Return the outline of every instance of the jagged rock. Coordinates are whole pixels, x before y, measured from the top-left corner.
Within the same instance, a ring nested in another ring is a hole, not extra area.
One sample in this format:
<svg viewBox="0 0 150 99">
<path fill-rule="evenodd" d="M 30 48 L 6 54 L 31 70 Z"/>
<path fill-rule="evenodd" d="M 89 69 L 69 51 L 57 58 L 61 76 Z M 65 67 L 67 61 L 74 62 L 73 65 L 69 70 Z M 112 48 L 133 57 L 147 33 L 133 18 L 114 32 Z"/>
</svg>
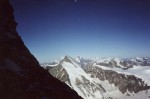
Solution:
<svg viewBox="0 0 150 99">
<path fill-rule="evenodd" d="M 94 79 L 94 77 L 99 79 L 103 81 L 106 80 L 108 80 L 110 84 L 113 84 L 123 93 L 127 92 L 127 90 L 132 93 L 133 92 L 137 93 L 138 92 L 144 90 L 150 89 L 150 86 L 146 86 L 148 85 L 141 80 L 143 79 L 138 78 L 133 75 L 128 75 L 120 74 L 114 71 L 110 70 L 104 70 L 96 66 L 90 66 L 84 70 L 89 74 L 93 74 L 90 76 L 93 77 Z"/>
<path fill-rule="evenodd" d="M 15 22 L 13 13 L 13 9 L 10 4 L 8 0 L 0 0 L 0 98 L 5 99 L 56 99 L 80 99 L 82 98 L 78 96 L 76 92 L 72 90 L 65 84 L 61 82 L 52 76 L 45 70 L 41 67 L 36 59 L 30 52 L 24 44 L 21 38 L 18 34 L 16 30 L 17 23 Z"/>
</svg>

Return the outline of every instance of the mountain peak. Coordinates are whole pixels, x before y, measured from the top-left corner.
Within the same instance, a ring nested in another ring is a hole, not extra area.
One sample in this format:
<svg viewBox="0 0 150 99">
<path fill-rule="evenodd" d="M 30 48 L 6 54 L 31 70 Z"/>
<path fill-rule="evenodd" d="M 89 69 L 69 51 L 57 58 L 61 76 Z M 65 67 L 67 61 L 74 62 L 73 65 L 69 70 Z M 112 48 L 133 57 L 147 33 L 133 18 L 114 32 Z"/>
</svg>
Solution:
<svg viewBox="0 0 150 99">
<path fill-rule="evenodd" d="M 71 62 L 71 59 L 70 61 L 71 57 L 67 55 L 66 55 L 62 61 Z"/>
<path fill-rule="evenodd" d="M 62 59 L 61 63 L 66 62 L 70 63 L 74 65 L 76 67 L 80 66 L 73 58 L 67 55 L 68 56 L 65 56 L 63 60 Z"/>
</svg>

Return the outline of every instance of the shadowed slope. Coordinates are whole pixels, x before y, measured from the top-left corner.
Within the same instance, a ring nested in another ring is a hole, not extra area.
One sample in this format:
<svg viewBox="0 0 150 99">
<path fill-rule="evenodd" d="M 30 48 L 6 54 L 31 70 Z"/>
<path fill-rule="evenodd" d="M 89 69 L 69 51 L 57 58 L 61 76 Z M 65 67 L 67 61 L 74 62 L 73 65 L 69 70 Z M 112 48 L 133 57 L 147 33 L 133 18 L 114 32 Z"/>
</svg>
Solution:
<svg viewBox="0 0 150 99">
<path fill-rule="evenodd" d="M 72 90 L 65 84 L 59 81 L 55 78 L 51 76 L 48 72 L 41 68 L 38 62 L 35 57 L 31 54 L 24 44 L 21 38 L 16 31 L 16 26 L 17 24 L 14 19 L 13 13 L 13 9 L 9 3 L 8 0 L 0 0 L 0 98 L 7 99 L 11 98 L 11 99 L 15 98 L 16 99 L 38 99 L 42 98 L 55 99 L 78 99 L 82 98 L 78 96 L 76 92 Z"/>
</svg>

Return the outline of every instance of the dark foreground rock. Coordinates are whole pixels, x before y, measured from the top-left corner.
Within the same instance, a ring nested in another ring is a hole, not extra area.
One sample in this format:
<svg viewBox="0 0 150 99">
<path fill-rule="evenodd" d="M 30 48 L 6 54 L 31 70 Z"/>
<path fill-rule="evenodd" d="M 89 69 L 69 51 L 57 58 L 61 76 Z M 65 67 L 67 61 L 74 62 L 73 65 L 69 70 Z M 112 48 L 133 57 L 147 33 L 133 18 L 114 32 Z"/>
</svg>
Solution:
<svg viewBox="0 0 150 99">
<path fill-rule="evenodd" d="M 76 92 L 72 90 L 66 85 L 50 75 L 47 71 L 40 67 L 39 63 L 26 47 L 23 42 L 21 38 L 16 31 L 16 28 L 17 24 L 14 19 L 13 13 L 13 9 L 9 3 L 8 0 L 0 0 L 0 98 L 3 99 L 54 99 L 80 99 L 82 98 L 78 96 Z"/>
</svg>

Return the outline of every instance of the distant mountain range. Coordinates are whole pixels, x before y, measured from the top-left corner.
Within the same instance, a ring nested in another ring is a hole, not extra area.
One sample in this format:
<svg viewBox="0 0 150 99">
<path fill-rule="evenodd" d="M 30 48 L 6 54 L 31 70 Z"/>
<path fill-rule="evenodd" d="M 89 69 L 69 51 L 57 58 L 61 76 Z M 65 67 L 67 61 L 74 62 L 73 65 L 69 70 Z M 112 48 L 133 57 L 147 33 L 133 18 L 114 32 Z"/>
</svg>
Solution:
<svg viewBox="0 0 150 99">
<path fill-rule="evenodd" d="M 148 57 L 139 57 L 127 59 L 113 58 L 87 58 L 77 57 L 73 58 L 69 56 L 65 56 L 65 57 L 46 64 L 41 64 L 41 66 L 45 69 L 49 71 L 49 73 L 61 81 L 65 83 L 77 92 L 82 98 L 87 99 L 149 99 L 150 97 L 150 76 L 149 78 L 150 72 L 150 58 Z"/>
</svg>

